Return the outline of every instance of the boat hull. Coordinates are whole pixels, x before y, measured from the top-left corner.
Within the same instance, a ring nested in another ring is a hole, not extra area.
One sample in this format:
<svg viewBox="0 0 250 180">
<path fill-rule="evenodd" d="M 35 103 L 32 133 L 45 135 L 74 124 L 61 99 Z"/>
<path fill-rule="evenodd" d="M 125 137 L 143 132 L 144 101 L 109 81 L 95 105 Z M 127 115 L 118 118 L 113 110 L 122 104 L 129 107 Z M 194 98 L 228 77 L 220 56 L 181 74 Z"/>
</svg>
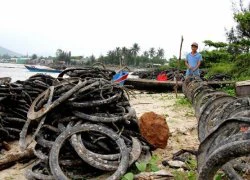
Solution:
<svg viewBox="0 0 250 180">
<path fill-rule="evenodd" d="M 127 78 L 129 73 L 126 71 L 121 71 L 117 73 L 113 76 L 113 81 L 117 83 L 118 83 L 123 86 Z"/>
<path fill-rule="evenodd" d="M 33 66 L 29 66 L 25 65 L 25 66 L 30 72 L 34 72 L 49 73 L 61 73 L 62 71 L 61 70 L 51 69 L 46 69 L 38 68 Z"/>
<path fill-rule="evenodd" d="M 177 90 L 178 88 L 179 92 L 182 92 L 182 81 L 178 81 L 176 84 L 176 81 L 162 81 L 143 79 L 132 79 L 128 78 L 125 83 L 125 85 L 129 85 L 127 86 L 134 88 L 132 89 L 145 90 L 160 92 L 173 91 L 175 90 L 177 84 Z M 207 84 L 215 88 L 228 85 L 235 85 L 235 82 L 233 81 L 208 81 Z"/>
</svg>

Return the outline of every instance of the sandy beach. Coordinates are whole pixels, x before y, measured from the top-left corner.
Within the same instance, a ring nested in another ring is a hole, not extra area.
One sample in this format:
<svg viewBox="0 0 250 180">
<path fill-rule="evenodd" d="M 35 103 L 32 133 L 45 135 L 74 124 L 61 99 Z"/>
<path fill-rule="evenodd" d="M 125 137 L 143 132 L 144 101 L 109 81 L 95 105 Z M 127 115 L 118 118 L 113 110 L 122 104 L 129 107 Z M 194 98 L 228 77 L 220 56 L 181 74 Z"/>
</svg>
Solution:
<svg viewBox="0 0 250 180">
<path fill-rule="evenodd" d="M 196 126 L 197 128 L 197 121 L 194 115 L 194 111 L 192 107 L 188 105 L 183 105 L 178 103 L 178 100 L 185 96 L 182 94 L 178 94 L 177 100 L 174 93 L 162 93 L 150 94 L 146 92 L 142 92 L 136 91 L 134 97 L 131 97 L 131 101 L 130 101 L 132 105 L 135 109 L 138 117 L 140 117 L 143 113 L 152 111 L 158 114 L 165 116 L 171 134 L 168 143 L 167 147 L 164 149 L 158 149 L 154 151 L 154 154 L 157 154 L 161 160 L 169 160 L 172 158 L 172 154 L 182 149 L 197 149 L 199 144 L 198 140 Z M 165 168 L 162 165 L 161 168 Z"/>
</svg>

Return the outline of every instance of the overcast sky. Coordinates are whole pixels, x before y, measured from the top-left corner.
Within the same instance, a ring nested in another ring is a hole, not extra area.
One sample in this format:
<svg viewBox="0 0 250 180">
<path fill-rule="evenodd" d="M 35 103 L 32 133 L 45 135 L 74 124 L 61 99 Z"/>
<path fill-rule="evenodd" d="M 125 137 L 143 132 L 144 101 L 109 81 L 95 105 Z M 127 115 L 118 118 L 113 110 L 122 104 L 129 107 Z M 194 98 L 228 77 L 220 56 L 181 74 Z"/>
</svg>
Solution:
<svg viewBox="0 0 250 180">
<path fill-rule="evenodd" d="M 200 49 L 203 49 L 202 41 L 209 39 L 215 41 L 226 41 L 225 28 L 229 28 L 233 25 L 232 10 L 232 0 L 132 0 L 1 0 L 0 21 L 0 45 L 11 50 L 24 54 L 28 53 L 30 54 L 34 53 L 47 56 L 50 55 L 54 56 L 57 49 L 60 48 L 67 51 L 71 50 L 73 55 L 83 55 L 88 56 L 92 54 L 98 56 L 118 46 L 124 46 L 131 47 L 133 43 L 137 42 L 142 50 L 147 50 L 151 47 L 161 47 L 165 50 L 167 58 L 178 54 L 181 36 L 184 36 L 183 54 L 189 51 L 191 42 L 195 41 L 201 44 Z"/>
</svg>

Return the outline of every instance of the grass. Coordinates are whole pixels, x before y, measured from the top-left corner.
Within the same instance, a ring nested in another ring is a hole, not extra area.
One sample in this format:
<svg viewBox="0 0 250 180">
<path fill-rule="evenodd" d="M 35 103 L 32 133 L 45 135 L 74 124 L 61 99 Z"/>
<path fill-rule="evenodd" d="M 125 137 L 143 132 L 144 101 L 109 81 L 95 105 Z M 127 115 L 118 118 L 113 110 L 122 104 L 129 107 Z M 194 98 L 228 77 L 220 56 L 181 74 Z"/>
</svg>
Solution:
<svg viewBox="0 0 250 180">
<path fill-rule="evenodd" d="M 180 107 L 192 107 L 191 103 L 189 101 L 186 97 L 178 97 L 175 102 L 175 106 Z"/>
<path fill-rule="evenodd" d="M 213 63 L 209 69 L 208 68 L 208 72 L 205 76 L 205 78 L 209 78 L 211 76 L 215 74 L 221 74 L 219 73 L 225 74 L 232 75 L 233 80 L 239 81 L 250 80 L 250 69 L 248 64 L 244 65 L 244 62 L 248 61 L 248 58 L 247 60 L 242 62 L 242 64 L 241 64 L 238 62 L 225 62 Z"/>
<path fill-rule="evenodd" d="M 197 163 L 196 159 L 195 159 L 190 156 L 188 160 L 185 163 L 186 167 L 190 170 L 186 171 L 181 171 L 177 170 L 173 172 L 174 178 L 176 180 L 196 180 L 198 176 L 196 169 L 197 171 Z"/>
<path fill-rule="evenodd" d="M 216 63 L 212 64 L 212 65 L 209 69 L 207 74 L 206 77 L 209 77 L 215 74 L 221 73 L 226 74 L 231 74 L 234 67 L 234 64 L 233 63 L 223 62 L 219 62 L 221 63 Z"/>
<path fill-rule="evenodd" d="M 177 170 L 173 172 L 174 178 L 176 180 L 195 180 L 197 179 L 197 175 L 196 171 L 179 171 Z"/>
<path fill-rule="evenodd" d="M 165 113 L 164 115 L 165 117 L 169 117 L 169 114 Z"/>
<path fill-rule="evenodd" d="M 195 159 L 191 158 L 187 160 L 186 163 L 185 162 L 187 168 L 194 171 L 197 169 L 197 161 Z"/>
<path fill-rule="evenodd" d="M 224 86 L 226 87 L 218 88 L 217 90 L 225 92 L 230 95 L 232 96 L 236 96 L 235 87 L 233 86 Z"/>
<path fill-rule="evenodd" d="M 186 167 L 190 170 L 186 171 L 175 170 L 173 173 L 174 177 L 174 180 L 196 180 L 198 178 L 197 167 L 197 163 L 196 159 L 190 157 L 185 163 Z M 223 172 L 219 171 L 218 171 L 214 178 L 214 180 L 224 180 L 225 178 L 225 174 Z"/>
<path fill-rule="evenodd" d="M 157 165 L 157 163 L 160 159 L 157 155 L 153 155 L 150 160 L 149 160 L 145 162 L 137 162 L 136 161 L 135 166 L 134 166 L 129 170 L 131 171 L 127 173 L 120 179 L 123 180 L 132 180 L 134 179 L 134 175 L 139 173 L 142 172 L 156 172 L 160 170 Z"/>
</svg>

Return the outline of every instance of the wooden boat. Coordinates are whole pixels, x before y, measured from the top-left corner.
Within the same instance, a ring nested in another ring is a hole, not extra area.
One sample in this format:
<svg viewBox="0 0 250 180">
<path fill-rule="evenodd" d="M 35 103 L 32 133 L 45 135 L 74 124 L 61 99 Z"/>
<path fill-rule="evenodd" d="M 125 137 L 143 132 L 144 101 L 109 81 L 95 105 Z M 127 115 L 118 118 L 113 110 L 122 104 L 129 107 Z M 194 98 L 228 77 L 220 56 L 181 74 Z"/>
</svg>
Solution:
<svg viewBox="0 0 250 180">
<path fill-rule="evenodd" d="M 29 71 L 33 72 L 37 72 L 52 73 L 59 73 L 63 71 L 49 68 L 41 68 L 34 66 L 24 65 Z"/>
<path fill-rule="evenodd" d="M 119 83 L 120 85 L 124 85 L 124 84 L 127 79 L 129 73 L 126 71 L 123 70 L 118 72 L 113 76 L 113 81 Z"/>
<path fill-rule="evenodd" d="M 135 89 L 142 90 L 163 91 L 171 90 L 173 90 L 176 85 L 176 81 L 162 81 L 143 79 L 132 79 L 128 78 L 125 82 L 125 85 L 127 85 Z M 217 87 L 229 85 L 235 85 L 235 82 L 233 81 L 208 81 L 207 83 L 213 87 Z M 180 90 L 181 90 L 182 85 L 182 81 L 178 81 L 177 84 L 177 89 Z"/>
<path fill-rule="evenodd" d="M 129 68 L 126 66 L 124 67 L 117 71 L 118 72 L 114 75 L 112 80 L 117 83 L 118 83 L 122 86 L 123 86 L 128 77 L 129 73 L 128 70 L 129 72 Z"/>
</svg>

